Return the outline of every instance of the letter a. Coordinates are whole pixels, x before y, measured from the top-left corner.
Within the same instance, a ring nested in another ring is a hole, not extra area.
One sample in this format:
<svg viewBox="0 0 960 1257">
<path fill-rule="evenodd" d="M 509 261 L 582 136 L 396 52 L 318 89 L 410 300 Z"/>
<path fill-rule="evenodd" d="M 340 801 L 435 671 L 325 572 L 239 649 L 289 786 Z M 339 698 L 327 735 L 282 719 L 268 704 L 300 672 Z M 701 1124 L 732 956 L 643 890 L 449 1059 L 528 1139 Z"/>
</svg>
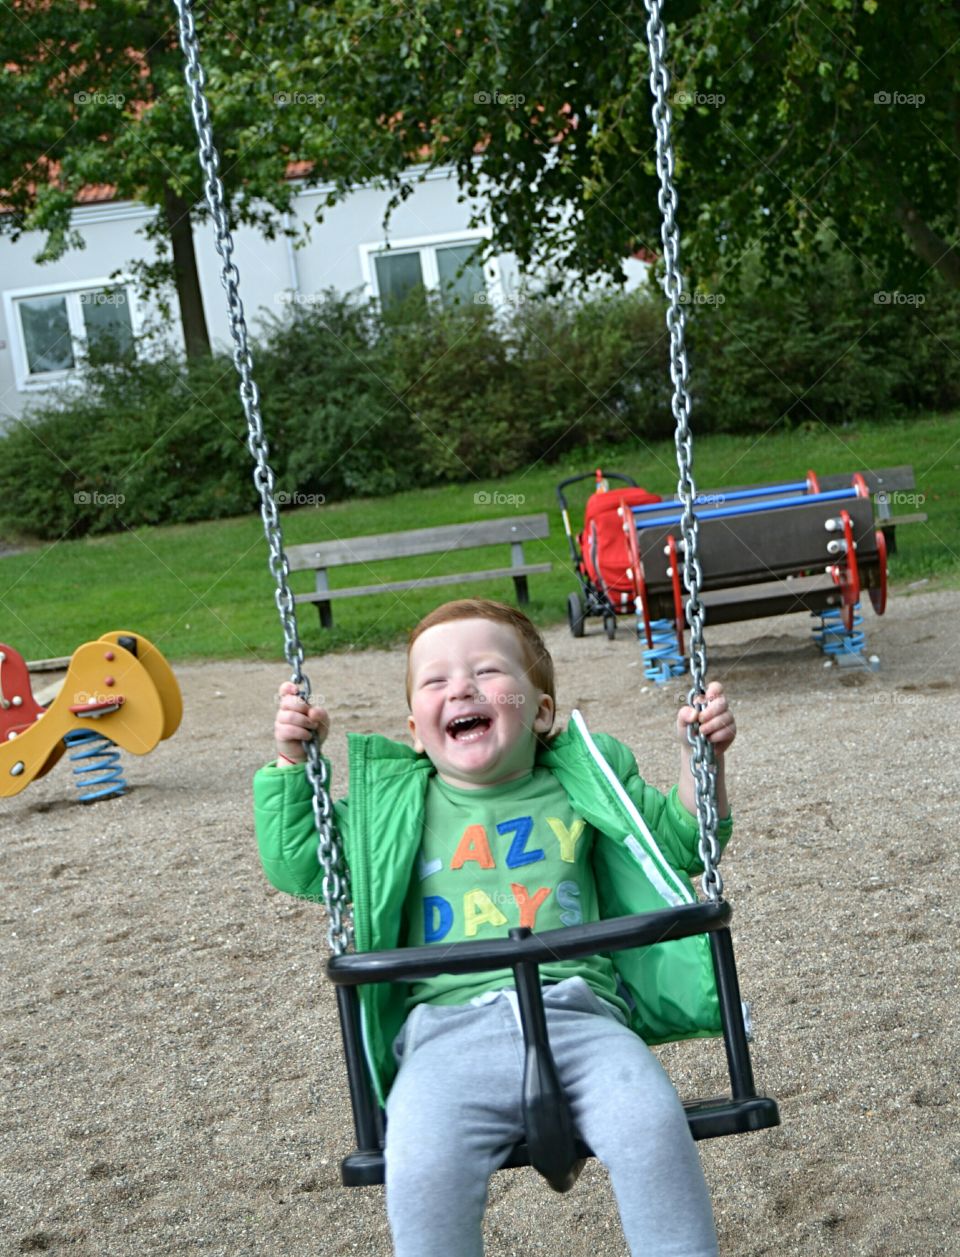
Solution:
<svg viewBox="0 0 960 1257">
<path fill-rule="evenodd" d="M 474 937 L 480 925 L 485 923 L 495 926 L 500 926 L 507 923 L 507 918 L 494 904 L 482 890 L 474 890 L 464 895 L 464 932 L 467 937 Z"/>
<path fill-rule="evenodd" d="M 466 861 L 476 861 L 481 868 L 488 869 L 495 867 L 495 862 L 491 853 L 485 829 L 482 825 L 476 824 L 467 827 L 451 860 L 451 869 L 455 870 L 461 868 Z"/>
</svg>

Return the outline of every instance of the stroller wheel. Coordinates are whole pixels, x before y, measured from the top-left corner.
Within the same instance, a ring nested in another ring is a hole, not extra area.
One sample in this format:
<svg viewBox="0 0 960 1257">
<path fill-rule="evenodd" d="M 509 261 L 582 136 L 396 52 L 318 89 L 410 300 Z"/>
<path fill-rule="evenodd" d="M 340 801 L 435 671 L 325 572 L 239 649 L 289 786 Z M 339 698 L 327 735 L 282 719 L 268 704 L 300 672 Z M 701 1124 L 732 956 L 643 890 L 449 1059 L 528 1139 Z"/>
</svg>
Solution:
<svg viewBox="0 0 960 1257">
<path fill-rule="evenodd" d="M 584 611 L 580 596 L 576 593 L 571 593 L 568 597 L 567 606 L 569 626 L 573 636 L 580 639 L 584 634 Z"/>
<path fill-rule="evenodd" d="M 604 628 L 606 635 L 609 640 L 614 640 L 617 632 L 617 626 L 616 615 L 608 612 L 604 615 L 603 622 Z"/>
</svg>

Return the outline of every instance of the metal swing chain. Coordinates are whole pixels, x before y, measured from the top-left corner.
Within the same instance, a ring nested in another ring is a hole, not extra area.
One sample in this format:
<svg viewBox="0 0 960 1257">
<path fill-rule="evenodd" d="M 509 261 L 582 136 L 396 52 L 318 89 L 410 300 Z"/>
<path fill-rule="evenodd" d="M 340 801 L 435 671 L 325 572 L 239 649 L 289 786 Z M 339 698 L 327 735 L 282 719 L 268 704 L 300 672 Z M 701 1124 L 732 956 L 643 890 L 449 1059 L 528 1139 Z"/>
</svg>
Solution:
<svg viewBox="0 0 960 1257">
<path fill-rule="evenodd" d="M 660 185 L 658 201 L 662 217 L 661 232 L 664 266 L 663 286 L 669 302 L 666 321 L 670 337 L 670 372 L 673 385 L 672 409 L 676 425 L 675 441 L 679 474 L 678 497 L 684 502 L 681 522 L 683 557 L 683 580 L 687 595 L 685 610 L 690 632 L 690 704 L 706 690 L 707 659 L 703 632 L 703 610 L 700 598 L 702 571 L 698 557 L 698 524 L 693 509 L 696 492 L 692 471 L 693 439 L 689 424 L 691 401 L 687 386 L 688 366 L 685 345 L 685 314 L 682 304 L 683 281 L 679 263 L 680 237 L 676 217 L 678 199 L 674 183 L 674 154 L 671 131 L 672 117 L 668 99 L 670 81 L 666 61 L 666 39 L 659 0 L 644 0 L 648 14 L 647 35 L 650 59 L 650 88 L 654 98 L 652 113 L 656 137 L 656 162 Z M 686 730 L 691 749 L 699 829 L 699 853 L 704 869 L 701 884 L 705 895 L 714 902 L 722 899 L 723 881 L 717 866 L 721 853 L 717 838 L 716 765 L 712 748 L 696 724 Z"/>
<path fill-rule="evenodd" d="M 268 462 L 269 448 L 264 434 L 258 387 L 255 382 L 243 307 L 239 292 L 239 273 L 232 257 L 234 246 L 228 223 L 223 186 L 218 176 L 220 158 L 214 142 L 193 13 L 193 0 L 174 0 L 179 20 L 180 43 L 185 57 L 185 75 L 199 147 L 198 151 L 207 203 L 216 227 L 216 247 L 222 261 L 220 278 L 227 295 L 230 328 L 234 343 L 233 360 L 240 379 L 239 391 L 248 430 L 247 446 L 256 465 L 252 477 L 261 497 L 261 512 L 269 553 L 269 568 L 276 582 L 275 600 L 283 628 L 285 656 L 293 672 L 292 678 L 304 699 L 309 699 L 310 683 L 303 671 L 304 653 L 297 626 L 294 601 L 288 581 L 289 569 L 275 498 L 275 476 Z M 314 738 L 307 742 L 306 773 L 313 791 L 313 813 L 319 837 L 318 860 L 323 870 L 322 895 L 329 918 L 328 942 L 335 956 L 348 949 L 352 932 L 347 916 L 348 874 L 339 837 L 333 824 L 326 769 Z"/>
</svg>

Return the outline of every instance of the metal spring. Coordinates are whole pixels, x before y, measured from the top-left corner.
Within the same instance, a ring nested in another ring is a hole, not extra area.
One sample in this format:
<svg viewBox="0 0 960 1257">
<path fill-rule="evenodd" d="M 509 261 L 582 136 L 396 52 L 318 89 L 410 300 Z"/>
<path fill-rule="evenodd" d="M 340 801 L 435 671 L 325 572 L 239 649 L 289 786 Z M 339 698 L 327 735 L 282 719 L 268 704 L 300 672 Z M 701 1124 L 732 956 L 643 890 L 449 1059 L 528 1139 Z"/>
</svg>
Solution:
<svg viewBox="0 0 960 1257">
<path fill-rule="evenodd" d="M 684 675 L 686 668 L 684 657 L 678 653 L 677 633 L 676 624 L 667 619 L 651 621 L 650 628 L 654 646 L 643 649 L 644 671 L 645 678 L 659 685 L 666 684 L 671 678 Z"/>
<path fill-rule="evenodd" d="M 74 783 L 80 792 L 79 801 L 85 803 L 122 795 L 127 786 L 120 761 L 120 753 L 115 743 L 94 729 L 72 731 L 63 737 L 68 748 L 77 747 L 69 756 L 70 760 L 77 765 L 72 769 L 78 780 Z"/>
<path fill-rule="evenodd" d="M 819 613 L 821 624 L 813 629 L 814 638 L 821 651 L 827 656 L 846 655 L 862 655 L 866 647 L 866 637 L 862 629 L 863 619 L 861 612 L 861 605 L 858 601 L 854 606 L 853 630 L 848 631 L 842 621 L 842 608 L 829 608 Z"/>
</svg>

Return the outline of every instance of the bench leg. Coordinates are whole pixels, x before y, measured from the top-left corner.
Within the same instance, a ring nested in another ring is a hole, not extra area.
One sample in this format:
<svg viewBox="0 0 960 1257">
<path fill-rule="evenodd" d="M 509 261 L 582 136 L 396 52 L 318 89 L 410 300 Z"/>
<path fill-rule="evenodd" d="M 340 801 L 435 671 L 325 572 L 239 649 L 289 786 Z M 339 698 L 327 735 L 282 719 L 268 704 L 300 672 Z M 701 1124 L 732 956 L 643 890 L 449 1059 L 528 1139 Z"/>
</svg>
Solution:
<svg viewBox="0 0 960 1257">
<path fill-rule="evenodd" d="M 518 605 L 522 606 L 529 604 L 529 596 L 527 579 L 526 575 L 512 577 L 515 585 L 516 597 Z"/>
<path fill-rule="evenodd" d="M 319 612 L 321 627 L 325 629 L 329 629 L 333 626 L 332 609 L 330 602 L 320 602 L 316 604 Z"/>
</svg>

